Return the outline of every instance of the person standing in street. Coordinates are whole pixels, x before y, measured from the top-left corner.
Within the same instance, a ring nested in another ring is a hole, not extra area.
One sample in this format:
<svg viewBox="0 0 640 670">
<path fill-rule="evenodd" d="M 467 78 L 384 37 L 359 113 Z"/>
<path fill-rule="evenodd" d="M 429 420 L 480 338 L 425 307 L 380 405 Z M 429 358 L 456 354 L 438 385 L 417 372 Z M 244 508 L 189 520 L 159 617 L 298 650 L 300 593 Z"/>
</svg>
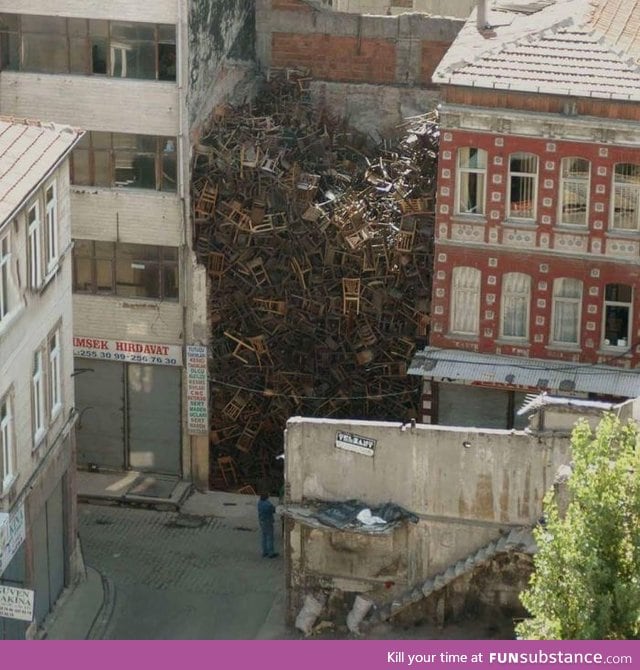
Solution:
<svg viewBox="0 0 640 670">
<path fill-rule="evenodd" d="M 274 521 L 275 507 L 269 500 L 268 494 L 264 493 L 260 495 L 257 505 L 262 544 L 262 557 L 276 558 L 278 555 L 274 550 Z"/>
</svg>

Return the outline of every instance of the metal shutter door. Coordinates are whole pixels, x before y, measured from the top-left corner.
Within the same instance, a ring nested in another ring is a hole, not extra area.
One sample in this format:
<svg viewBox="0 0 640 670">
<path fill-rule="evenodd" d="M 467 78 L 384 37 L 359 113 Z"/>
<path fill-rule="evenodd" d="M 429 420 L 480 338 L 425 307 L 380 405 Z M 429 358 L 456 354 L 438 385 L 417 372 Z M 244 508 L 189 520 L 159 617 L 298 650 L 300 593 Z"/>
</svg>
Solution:
<svg viewBox="0 0 640 670">
<path fill-rule="evenodd" d="M 500 428 L 505 429 L 507 425 L 508 401 L 508 392 L 494 389 L 482 388 L 453 384 L 439 383 L 438 388 L 438 423 L 442 425 L 485 428 Z"/>
</svg>

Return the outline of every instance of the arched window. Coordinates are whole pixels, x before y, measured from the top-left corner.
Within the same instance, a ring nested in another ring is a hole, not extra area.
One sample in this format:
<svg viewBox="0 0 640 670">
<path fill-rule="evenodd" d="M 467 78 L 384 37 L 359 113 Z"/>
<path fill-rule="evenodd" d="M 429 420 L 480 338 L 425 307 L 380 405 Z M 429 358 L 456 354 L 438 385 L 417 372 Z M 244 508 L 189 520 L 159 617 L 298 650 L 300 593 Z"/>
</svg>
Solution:
<svg viewBox="0 0 640 670">
<path fill-rule="evenodd" d="M 458 149 L 456 214 L 484 214 L 485 208 L 485 193 L 487 158 L 487 152 L 481 149 L 470 147 L 466 147 Z"/>
<path fill-rule="evenodd" d="M 532 154 L 519 152 L 510 155 L 509 162 L 509 192 L 508 217 L 516 219 L 534 220 L 536 216 L 537 184 L 538 180 L 538 157 Z"/>
<path fill-rule="evenodd" d="M 455 267 L 452 273 L 451 307 L 450 320 L 450 332 L 467 335 L 477 335 L 479 331 L 480 289 L 481 271 L 471 267 Z"/>
<path fill-rule="evenodd" d="M 552 342 L 560 344 L 578 344 L 580 335 L 581 304 L 582 302 L 583 282 L 577 279 L 559 278 L 554 281 L 553 290 L 552 327 Z"/>
<path fill-rule="evenodd" d="M 529 327 L 529 311 L 531 288 L 531 279 L 529 275 L 518 273 L 508 273 L 503 276 L 502 285 L 501 318 L 501 336 L 508 338 L 527 338 Z"/>
<path fill-rule="evenodd" d="M 639 204 L 640 196 L 640 165 L 620 163 L 615 166 L 614 179 L 614 190 L 612 218 L 612 228 L 626 230 L 638 230 L 640 208 Z"/>
<path fill-rule="evenodd" d="M 559 222 L 561 224 L 586 226 L 589 200 L 590 162 L 581 158 L 567 157 L 562 159 Z"/>
</svg>

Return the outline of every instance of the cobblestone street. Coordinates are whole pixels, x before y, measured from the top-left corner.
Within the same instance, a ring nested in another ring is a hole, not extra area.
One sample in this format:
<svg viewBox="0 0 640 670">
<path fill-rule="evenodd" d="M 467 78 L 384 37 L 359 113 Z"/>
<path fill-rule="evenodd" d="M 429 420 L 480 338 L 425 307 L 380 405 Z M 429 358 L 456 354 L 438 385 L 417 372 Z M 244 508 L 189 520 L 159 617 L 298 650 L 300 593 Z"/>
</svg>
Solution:
<svg viewBox="0 0 640 670">
<path fill-rule="evenodd" d="M 79 506 L 80 532 L 85 562 L 99 571 L 107 581 L 107 600 L 99 621 L 94 628 L 94 636 L 106 639 L 251 639 L 270 636 L 265 624 L 276 600 L 281 602 L 284 586 L 282 557 L 267 561 L 261 557 L 256 522 L 250 514 L 254 508 L 254 503 L 246 507 L 247 515 L 235 513 L 224 518 L 132 508 L 83 504 Z M 277 546 L 281 546 L 281 538 L 277 535 Z"/>
</svg>

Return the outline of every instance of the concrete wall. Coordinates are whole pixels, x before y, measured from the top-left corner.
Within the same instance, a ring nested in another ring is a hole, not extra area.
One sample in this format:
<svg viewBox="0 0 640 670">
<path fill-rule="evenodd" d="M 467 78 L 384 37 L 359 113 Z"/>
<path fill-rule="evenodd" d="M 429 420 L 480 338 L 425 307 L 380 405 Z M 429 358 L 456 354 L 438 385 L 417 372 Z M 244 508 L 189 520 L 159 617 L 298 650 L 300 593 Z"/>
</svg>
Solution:
<svg viewBox="0 0 640 670">
<path fill-rule="evenodd" d="M 62 16 L 99 19 L 114 19 L 126 21 L 152 22 L 169 24 L 177 22 L 179 4 L 182 0 L 155 0 L 151 3 L 139 2 L 132 2 L 128 0 L 110 0 L 106 2 L 98 0 L 0 0 L 0 12 L 17 13 L 53 16 Z"/>
<path fill-rule="evenodd" d="M 418 14 L 399 16 L 364 16 L 318 9 L 301 0 L 256 0 L 256 54 L 260 68 L 305 66 L 310 69 L 313 78 L 331 81 L 426 86 L 431 85 L 431 74 L 462 26 L 462 19 L 433 18 Z"/>
<path fill-rule="evenodd" d="M 188 4 L 188 119 L 191 132 L 197 137 L 203 124 L 209 117 L 215 106 L 237 96 L 241 98 L 252 90 L 252 82 L 245 81 L 247 75 L 252 75 L 254 70 L 254 0 L 191 0 Z"/>
<path fill-rule="evenodd" d="M 296 505 L 310 500 L 343 501 L 356 498 L 370 505 L 394 502 L 419 515 L 419 523 L 406 525 L 389 536 L 372 539 L 368 536 L 316 529 L 291 523 L 287 544 L 290 612 L 297 612 L 303 593 L 320 586 L 352 592 L 378 592 L 390 579 L 394 583 L 388 597 L 440 572 L 498 537 L 501 531 L 512 527 L 533 525 L 542 513 L 542 497 L 552 485 L 558 466 L 568 461 L 568 439 L 550 437 L 545 443 L 524 432 L 417 425 L 414 429 L 396 424 L 375 422 L 318 420 L 294 418 L 287 423 L 285 455 L 287 504 Z M 375 455 L 371 457 L 336 448 L 335 439 L 338 429 L 376 440 Z"/>
<path fill-rule="evenodd" d="M 409 12 L 421 12 L 437 16 L 442 16 L 462 18 L 467 18 L 477 3 L 477 0 L 329 0 L 329 3 L 335 11 L 354 13 L 392 15 Z"/>
</svg>

